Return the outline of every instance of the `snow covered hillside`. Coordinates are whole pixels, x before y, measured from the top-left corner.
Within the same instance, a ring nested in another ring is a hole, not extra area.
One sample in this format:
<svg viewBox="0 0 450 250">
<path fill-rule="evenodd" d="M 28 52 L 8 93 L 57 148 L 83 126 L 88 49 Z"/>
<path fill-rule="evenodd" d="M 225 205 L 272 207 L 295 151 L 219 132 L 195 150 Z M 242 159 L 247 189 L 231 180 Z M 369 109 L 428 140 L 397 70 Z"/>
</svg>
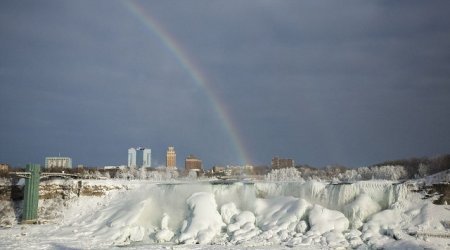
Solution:
<svg viewBox="0 0 450 250">
<path fill-rule="evenodd" d="M 52 199 L 40 201 L 41 207 L 52 207 L 46 215 L 49 223 L 41 225 L 14 225 L 10 228 L 0 229 L 0 249 L 12 249 L 33 247 L 48 248 L 94 248 L 106 249 L 122 246 L 129 248 L 155 249 L 164 247 L 175 248 L 217 249 L 240 248 L 275 248 L 298 247 L 315 249 L 328 248 L 350 248 L 421 249 L 425 248 L 438 249 L 449 248 L 450 207 L 446 205 L 437 206 L 426 200 L 422 200 L 419 194 L 407 191 L 407 185 L 388 181 L 362 181 L 349 184 L 334 185 L 317 181 L 238 183 L 228 185 L 207 183 L 169 183 L 127 182 L 134 184 L 115 183 L 111 180 L 102 184 L 116 187 L 107 189 L 104 196 L 74 196 L 59 203 Z M 57 220 L 50 220 L 52 213 Z"/>
</svg>

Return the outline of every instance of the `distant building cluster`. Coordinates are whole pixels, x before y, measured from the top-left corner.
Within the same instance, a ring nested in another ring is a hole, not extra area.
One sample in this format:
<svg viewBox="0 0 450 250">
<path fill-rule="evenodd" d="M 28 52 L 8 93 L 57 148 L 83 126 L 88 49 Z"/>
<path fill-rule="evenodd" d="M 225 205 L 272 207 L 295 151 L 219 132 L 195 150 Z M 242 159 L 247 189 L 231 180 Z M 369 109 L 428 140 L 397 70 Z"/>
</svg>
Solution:
<svg viewBox="0 0 450 250">
<path fill-rule="evenodd" d="M 72 167 L 72 159 L 69 157 L 63 157 L 57 156 L 59 157 L 46 157 L 45 160 L 45 168 L 49 169 L 52 168 L 67 168 L 71 169 Z"/>
<path fill-rule="evenodd" d="M 128 167 L 134 167 L 138 168 L 145 167 L 151 167 L 151 149 L 142 147 L 139 147 L 135 148 L 129 148 L 128 151 Z"/>
<path fill-rule="evenodd" d="M 177 175 L 182 172 L 186 175 L 191 176 L 196 173 L 197 176 L 215 176 L 221 178 L 247 177 L 252 176 L 261 176 L 267 173 L 272 169 L 295 168 L 295 160 L 287 158 L 273 157 L 271 163 L 271 167 L 267 166 L 237 165 L 229 165 L 223 166 L 215 165 L 209 170 L 205 170 L 201 159 L 191 153 L 185 158 L 184 165 L 184 171 L 177 168 L 177 161 L 175 147 L 169 146 L 166 152 L 166 162 L 165 166 L 152 167 L 152 151 L 150 148 L 142 147 L 133 147 L 128 149 L 128 161 L 126 165 L 114 166 L 104 166 L 103 169 L 111 171 L 118 170 L 125 170 L 128 168 L 148 168 L 148 171 L 167 171 Z M 72 169 L 72 159 L 69 157 L 45 157 L 45 168 L 49 169 L 54 168 L 61 168 Z M 9 166 L 6 164 L 0 164 L 0 171 L 8 170 Z M 84 165 L 78 165 L 78 169 L 83 169 Z"/>
<path fill-rule="evenodd" d="M 249 175 L 253 175 L 255 171 L 255 167 L 251 165 L 237 165 L 217 166 L 218 165 L 212 167 L 211 173 L 215 175 L 235 176 Z"/>
<path fill-rule="evenodd" d="M 125 165 L 120 165 L 118 166 L 104 166 L 103 169 L 108 170 L 120 169 L 121 170 L 125 169 L 128 167 Z"/>
<path fill-rule="evenodd" d="M 285 158 L 273 157 L 271 165 L 272 169 L 290 168 L 291 168 L 295 167 L 295 163 L 293 159 L 289 159 Z"/>
</svg>

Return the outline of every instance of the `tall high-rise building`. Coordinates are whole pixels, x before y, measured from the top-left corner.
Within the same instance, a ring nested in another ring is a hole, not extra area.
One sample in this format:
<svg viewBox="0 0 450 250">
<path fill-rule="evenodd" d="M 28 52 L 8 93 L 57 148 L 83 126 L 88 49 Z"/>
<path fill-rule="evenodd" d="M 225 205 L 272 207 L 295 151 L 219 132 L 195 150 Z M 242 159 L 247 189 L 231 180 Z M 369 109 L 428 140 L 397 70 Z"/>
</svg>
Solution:
<svg viewBox="0 0 450 250">
<path fill-rule="evenodd" d="M 201 171 L 202 169 L 202 161 L 193 155 L 189 155 L 185 160 L 185 171 L 188 172 L 191 170 L 197 171 Z"/>
<path fill-rule="evenodd" d="M 68 157 L 46 157 L 45 160 L 45 168 L 72 168 L 72 159 Z"/>
<path fill-rule="evenodd" d="M 176 154 L 175 150 L 173 146 L 169 146 L 167 150 L 166 157 L 166 167 L 169 169 L 175 169 L 176 167 Z"/>
<path fill-rule="evenodd" d="M 144 167 L 151 167 L 151 149 L 146 148 L 142 147 L 138 147 L 136 148 L 132 148 L 128 149 L 128 167 L 139 167 L 137 168 Z"/>
<path fill-rule="evenodd" d="M 127 167 L 136 166 L 136 149 L 134 148 L 129 148 L 128 151 L 128 162 L 127 166 L 129 166 Z"/>
</svg>

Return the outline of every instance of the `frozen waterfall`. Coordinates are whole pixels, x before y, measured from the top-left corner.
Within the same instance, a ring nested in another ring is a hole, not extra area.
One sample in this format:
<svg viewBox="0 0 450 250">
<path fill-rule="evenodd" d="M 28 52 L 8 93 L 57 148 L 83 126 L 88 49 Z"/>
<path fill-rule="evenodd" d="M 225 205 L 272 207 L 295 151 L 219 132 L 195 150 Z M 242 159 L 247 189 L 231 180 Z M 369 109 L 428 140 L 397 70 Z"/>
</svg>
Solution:
<svg viewBox="0 0 450 250">
<path fill-rule="evenodd" d="M 352 228 L 359 229 L 369 216 L 382 210 L 395 206 L 406 194 L 406 186 L 386 181 L 364 181 L 351 184 L 334 185 L 316 181 L 304 182 L 271 182 L 221 184 L 201 183 L 157 184 L 148 184 L 130 192 L 124 193 L 123 197 L 114 201 L 106 208 L 97 212 L 90 226 L 96 227 L 94 235 L 101 238 L 112 238 L 116 245 L 124 245 L 136 242 L 158 243 L 167 242 L 185 244 L 221 242 L 241 243 L 251 239 L 260 241 L 281 241 L 294 240 L 296 235 L 301 237 L 296 241 L 318 243 L 327 232 L 341 232 Z"/>
</svg>

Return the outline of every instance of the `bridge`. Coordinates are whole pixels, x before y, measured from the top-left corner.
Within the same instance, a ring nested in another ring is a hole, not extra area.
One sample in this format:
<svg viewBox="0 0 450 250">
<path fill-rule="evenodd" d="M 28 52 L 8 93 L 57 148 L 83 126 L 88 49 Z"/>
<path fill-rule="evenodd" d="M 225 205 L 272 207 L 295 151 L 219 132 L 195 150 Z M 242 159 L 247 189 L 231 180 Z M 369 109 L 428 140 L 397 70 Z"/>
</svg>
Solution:
<svg viewBox="0 0 450 250">
<path fill-rule="evenodd" d="M 428 237 L 445 238 L 450 238 L 450 233 L 445 231 L 430 231 L 428 232 L 417 232 L 414 234 L 412 234 L 416 236 L 417 237 Z"/>
<path fill-rule="evenodd" d="M 66 179 L 73 178 L 81 178 L 81 176 L 76 174 L 58 173 L 41 173 L 41 169 L 39 164 L 26 164 L 26 172 L 11 172 L 10 175 L 25 178 L 25 182 L 24 201 L 22 219 L 21 223 L 26 224 L 31 224 L 37 222 L 37 216 L 39 197 L 39 183 L 41 179 L 53 177 L 61 177 Z"/>
<path fill-rule="evenodd" d="M 40 179 L 43 179 L 53 177 L 60 177 L 66 179 L 71 179 L 69 178 L 76 179 L 81 178 L 81 175 L 77 174 L 58 173 L 40 173 Z M 31 178 L 31 172 L 10 172 L 9 174 L 13 176 L 17 176 L 18 177 L 27 179 Z"/>
</svg>

